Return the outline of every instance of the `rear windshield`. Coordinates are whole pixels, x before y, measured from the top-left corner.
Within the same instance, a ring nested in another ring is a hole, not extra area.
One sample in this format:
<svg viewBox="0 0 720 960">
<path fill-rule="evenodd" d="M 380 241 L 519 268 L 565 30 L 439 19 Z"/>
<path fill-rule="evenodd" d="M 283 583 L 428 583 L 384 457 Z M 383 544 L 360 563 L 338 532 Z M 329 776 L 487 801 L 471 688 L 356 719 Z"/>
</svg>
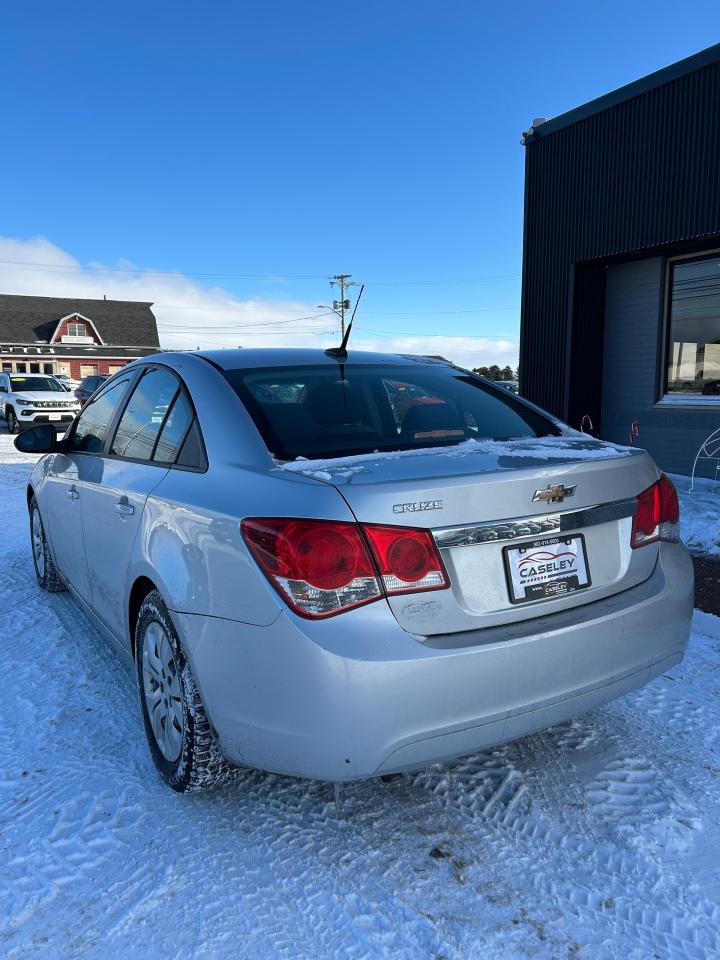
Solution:
<svg viewBox="0 0 720 960">
<path fill-rule="evenodd" d="M 556 435 L 560 432 L 550 421 L 521 402 L 511 392 L 491 386 L 477 377 L 456 368 L 428 365 L 339 365 L 335 367 L 323 366 L 287 367 L 223 371 L 225 377 L 244 403 L 270 451 L 281 460 L 328 458 L 365 453 L 454 445 L 469 439 L 509 439 Z"/>
</svg>

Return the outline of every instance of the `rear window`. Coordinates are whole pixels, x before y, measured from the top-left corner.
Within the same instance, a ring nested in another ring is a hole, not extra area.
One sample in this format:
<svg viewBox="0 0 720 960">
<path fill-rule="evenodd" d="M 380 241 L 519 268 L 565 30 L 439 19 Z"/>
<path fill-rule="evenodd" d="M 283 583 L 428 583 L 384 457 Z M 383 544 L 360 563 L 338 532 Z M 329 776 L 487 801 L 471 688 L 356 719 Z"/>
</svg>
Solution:
<svg viewBox="0 0 720 960">
<path fill-rule="evenodd" d="M 430 365 L 338 365 L 334 368 L 327 365 L 222 371 L 250 413 L 270 452 L 280 459 L 291 460 L 298 457 L 327 458 L 364 453 L 454 445 L 469 439 L 507 439 L 557 435 L 559 431 L 550 421 L 505 390 L 491 386 L 475 376 L 455 368 Z"/>
</svg>

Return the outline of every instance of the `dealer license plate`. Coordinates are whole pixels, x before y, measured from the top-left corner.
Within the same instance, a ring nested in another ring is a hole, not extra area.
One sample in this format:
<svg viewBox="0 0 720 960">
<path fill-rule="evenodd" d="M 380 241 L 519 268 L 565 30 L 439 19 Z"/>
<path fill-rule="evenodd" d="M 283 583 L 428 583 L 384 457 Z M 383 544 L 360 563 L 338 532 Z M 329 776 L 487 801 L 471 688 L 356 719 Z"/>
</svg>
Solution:
<svg viewBox="0 0 720 960">
<path fill-rule="evenodd" d="M 516 604 L 563 596 L 588 587 L 591 583 L 584 538 L 582 534 L 569 537 L 547 538 L 504 548 L 504 558 L 510 601 Z"/>
<path fill-rule="evenodd" d="M 61 414 L 57 413 L 50 413 L 47 418 L 51 421 L 60 421 L 61 419 Z"/>
</svg>

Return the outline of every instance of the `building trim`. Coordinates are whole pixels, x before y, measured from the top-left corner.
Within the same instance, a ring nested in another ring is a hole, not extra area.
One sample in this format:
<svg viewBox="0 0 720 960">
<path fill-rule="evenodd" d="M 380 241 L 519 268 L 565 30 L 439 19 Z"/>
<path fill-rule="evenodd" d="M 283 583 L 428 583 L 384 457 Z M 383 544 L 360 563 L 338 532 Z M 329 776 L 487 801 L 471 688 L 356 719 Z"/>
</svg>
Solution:
<svg viewBox="0 0 720 960">
<path fill-rule="evenodd" d="M 574 124 L 593 115 L 621 104 L 701 69 L 720 62 L 720 44 L 716 44 L 688 57 L 660 69 L 651 74 L 631 82 L 615 90 L 546 121 L 523 134 L 522 144 L 527 144 Z"/>
<path fill-rule="evenodd" d="M 100 345 L 105 346 L 105 343 L 100 334 L 94 322 L 88 317 L 78 312 L 74 312 L 61 318 L 58 322 L 53 333 L 48 342 L 51 344 L 56 343 L 60 343 L 63 341 L 58 341 L 57 337 L 63 323 L 70 321 L 74 318 L 78 318 L 83 321 L 91 325 L 98 339 Z"/>
<path fill-rule="evenodd" d="M 31 343 L 20 341 L 0 341 L 0 349 L 16 347 L 21 347 L 25 349 L 31 349 L 39 351 L 44 349 L 53 353 L 55 352 L 55 347 L 63 347 L 67 348 L 83 346 L 77 344 L 73 345 L 57 343 L 54 345 L 44 341 L 39 341 Z M 109 344 L 102 343 L 103 349 L 149 350 L 156 352 L 162 352 L 162 349 L 151 345 L 143 345 L 133 344 L 129 345 Z M 97 349 L 101 344 L 87 344 L 86 349 L 90 350 Z"/>
<path fill-rule="evenodd" d="M 689 254 L 682 254 L 665 258 L 663 266 L 664 274 L 661 301 L 661 314 L 659 322 L 659 359 L 655 406 L 663 408 L 692 407 L 696 408 L 701 407 L 717 409 L 720 404 L 720 396 L 685 397 L 681 394 L 668 393 L 667 386 L 671 342 L 669 334 L 671 315 L 673 266 L 677 263 L 688 261 L 695 262 L 717 259 L 720 249 L 716 247 L 705 251 L 699 251 Z"/>
<path fill-rule="evenodd" d="M 7 360 L 14 360 L 32 362 L 38 362 L 55 360 L 59 361 L 72 360 L 78 360 L 91 362 L 98 361 L 106 362 L 116 360 L 121 360 L 127 363 L 131 362 L 136 359 L 146 359 L 142 356 L 121 356 L 113 354 L 106 355 L 86 354 L 75 354 L 71 355 L 65 354 L 26 354 L 8 353 L 0 350 L 0 358 Z"/>
</svg>

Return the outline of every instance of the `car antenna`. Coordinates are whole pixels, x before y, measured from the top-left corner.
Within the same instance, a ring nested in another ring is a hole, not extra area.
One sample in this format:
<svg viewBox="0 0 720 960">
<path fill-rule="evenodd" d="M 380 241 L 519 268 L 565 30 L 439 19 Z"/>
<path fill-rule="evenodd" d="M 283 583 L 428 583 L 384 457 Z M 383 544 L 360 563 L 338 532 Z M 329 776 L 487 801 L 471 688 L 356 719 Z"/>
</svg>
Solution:
<svg viewBox="0 0 720 960">
<path fill-rule="evenodd" d="M 341 342 L 339 347 L 326 349 L 324 353 L 328 356 L 343 360 L 347 358 L 347 345 L 351 331 L 354 319 L 360 299 L 364 290 L 364 284 L 362 284 L 356 301 L 350 321 Z"/>
</svg>

